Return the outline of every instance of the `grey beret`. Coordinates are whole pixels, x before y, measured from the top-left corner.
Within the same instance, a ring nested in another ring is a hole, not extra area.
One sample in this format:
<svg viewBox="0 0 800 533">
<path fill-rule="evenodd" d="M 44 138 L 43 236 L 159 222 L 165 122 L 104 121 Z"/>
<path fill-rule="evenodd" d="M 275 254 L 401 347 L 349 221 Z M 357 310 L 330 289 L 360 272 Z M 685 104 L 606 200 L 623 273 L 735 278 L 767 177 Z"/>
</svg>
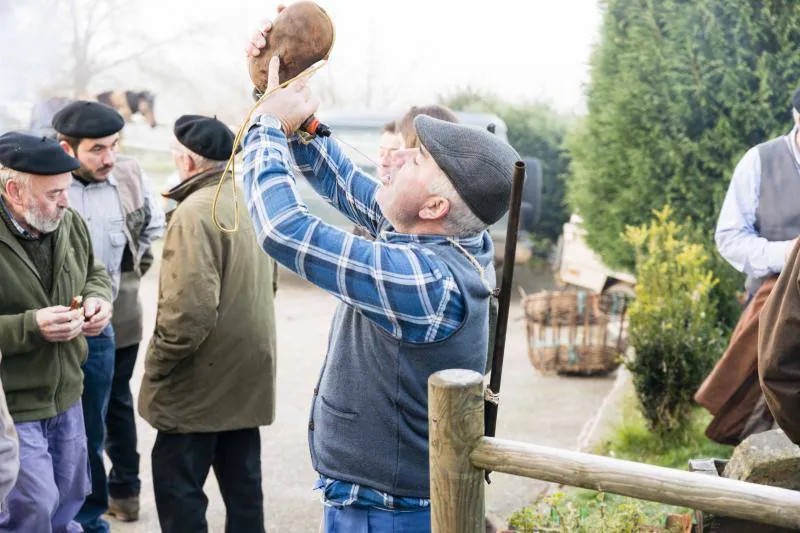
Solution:
<svg viewBox="0 0 800 533">
<path fill-rule="evenodd" d="M 520 158 L 517 152 L 507 143 L 487 131 L 475 129 L 465 125 L 447 122 L 424 115 L 418 115 L 413 122 L 421 142 L 450 180 L 461 197 L 476 216 L 488 226 L 496 222 L 508 211 L 510 197 L 512 176 L 514 165 Z"/>
</svg>

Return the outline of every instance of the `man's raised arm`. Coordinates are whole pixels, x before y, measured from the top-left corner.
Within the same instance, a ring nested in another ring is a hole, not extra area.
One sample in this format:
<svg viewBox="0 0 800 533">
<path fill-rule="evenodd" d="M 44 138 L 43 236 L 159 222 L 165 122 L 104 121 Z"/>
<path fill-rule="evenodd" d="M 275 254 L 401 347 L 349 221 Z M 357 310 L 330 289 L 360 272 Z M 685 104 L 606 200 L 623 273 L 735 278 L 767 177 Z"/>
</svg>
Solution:
<svg viewBox="0 0 800 533">
<path fill-rule="evenodd" d="M 375 194 L 380 185 L 378 181 L 367 174 L 354 164 L 335 140 L 328 138 L 317 138 L 308 144 L 302 143 L 297 135 L 289 139 L 289 148 L 299 169 L 317 193 L 354 223 L 367 229 L 376 237 L 384 221 L 384 217 L 375 200 Z"/>
</svg>

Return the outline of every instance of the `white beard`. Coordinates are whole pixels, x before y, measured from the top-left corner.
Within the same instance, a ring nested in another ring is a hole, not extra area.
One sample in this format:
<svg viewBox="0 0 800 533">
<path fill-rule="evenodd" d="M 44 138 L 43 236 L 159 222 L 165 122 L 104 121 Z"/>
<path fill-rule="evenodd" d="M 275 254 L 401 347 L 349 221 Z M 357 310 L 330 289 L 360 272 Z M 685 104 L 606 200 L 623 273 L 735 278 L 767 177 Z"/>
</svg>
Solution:
<svg viewBox="0 0 800 533">
<path fill-rule="evenodd" d="M 64 216 L 64 211 L 62 211 L 60 215 L 54 218 L 47 217 L 34 204 L 29 204 L 28 209 L 23 218 L 28 225 L 42 233 L 50 233 L 56 230 Z"/>
</svg>

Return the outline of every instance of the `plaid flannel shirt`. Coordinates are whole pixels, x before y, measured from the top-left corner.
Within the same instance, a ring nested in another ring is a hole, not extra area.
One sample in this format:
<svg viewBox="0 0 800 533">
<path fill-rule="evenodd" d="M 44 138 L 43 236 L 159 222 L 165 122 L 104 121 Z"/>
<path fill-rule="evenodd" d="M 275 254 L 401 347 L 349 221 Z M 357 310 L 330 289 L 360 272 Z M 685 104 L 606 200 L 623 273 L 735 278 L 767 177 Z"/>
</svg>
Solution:
<svg viewBox="0 0 800 533">
<path fill-rule="evenodd" d="M 294 138 L 288 142 L 275 117 L 259 116 L 252 121 L 244 140 L 244 182 L 247 204 L 260 244 L 278 262 L 357 309 L 373 322 L 396 338 L 412 343 L 428 343 L 443 340 L 458 330 L 467 315 L 464 300 L 448 266 L 423 244 L 453 245 L 469 256 L 484 247 L 484 235 L 456 238 L 434 235 L 413 235 L 396 233 L 383 215 L 374 197 L 380 183 L 356 167 L 333 139 L 316 139 L 307 145 Z M 372 507 L 400 512 L 425 509 L 431 504 L 429 499 L 398 497 L 354 483 L 321 477 L 315 488 L 322 489 L 325 505 Z M 327 224 L 309 213 L 296 188 L 293 170 L 301 172 L 318 194 L 356 224 L 366 229 L 377 239 L 373 242 Z M 471 258 L 478 271 L 483 275 L 483 269 Z"/>
<path fill-rule="evenodd" d="M 314 489 L 322 491 L 322 498 L 325 505 L 341 507 L 352 506 L 366 508 L 374 508 L 396 512 L 411 511 L 419 511 L 430 507 L 430 499 L 393 496 L 384 492 L 369 488 L 355 483 L 345 482 L 321 476 L 316 483 Z"/>
<path fill-rule="evenodd" d="M 376 202 L 375 195 L 380 183 L 356 167 L 333 139 L 317 139 L 306 145 L 295 138 L 288 142 L 275 118 L 261 115 L 252 121 L 244 142 L 244 182 L 247 204 L 260 244 L 276 261 L 355 308 L 395 338 L 411 343 L 429 343 L 443 340 L 458 330 L 465 318 L 466 312 L 464 300 L 449 268 L 426 244 L 455 246 L 468 254 L 478 253 L 484 245 L 484 234 L 461 238 L 454 238 L 438 235 L 412 235 L 393 232 Z M 290 150 L 298 169 L 319 194 L 353 222 L 365 228 L 378 239 L 373 242 L 327 224 L 308 212 L 296 188 Z"/>
<path fill-rule="evenodd" d="M 0 207 L 6 215 L 8 220 L 13 224 L 14 228 L 18 234 L 22 237 L 27 240 L 37 240 L 34 236 L 24 228 L 21 225 L 16 219 L 7 206 L 4 199 L 0 196 Z"/>
</svg>

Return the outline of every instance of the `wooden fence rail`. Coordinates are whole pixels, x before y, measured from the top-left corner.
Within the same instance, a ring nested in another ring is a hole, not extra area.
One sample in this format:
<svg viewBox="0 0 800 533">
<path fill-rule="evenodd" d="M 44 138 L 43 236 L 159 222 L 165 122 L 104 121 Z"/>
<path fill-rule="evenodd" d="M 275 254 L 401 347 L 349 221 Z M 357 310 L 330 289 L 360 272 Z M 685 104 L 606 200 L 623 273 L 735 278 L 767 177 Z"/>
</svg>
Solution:
<svg viewBox="0 0 800 533">
<path fill-rule="evenodd" d="M 484 531 L 484 469 L 696 509 L 766 524 L 800 529 L 800 492 L 600 456 L 492 438 L 483 437 L 483 377 L 478 373 L 465 370 L 445 370 L 430 377 L 429 385 L 430 457 L 431 479 L 432 533 L 480 533 Z"/>
</svg>

